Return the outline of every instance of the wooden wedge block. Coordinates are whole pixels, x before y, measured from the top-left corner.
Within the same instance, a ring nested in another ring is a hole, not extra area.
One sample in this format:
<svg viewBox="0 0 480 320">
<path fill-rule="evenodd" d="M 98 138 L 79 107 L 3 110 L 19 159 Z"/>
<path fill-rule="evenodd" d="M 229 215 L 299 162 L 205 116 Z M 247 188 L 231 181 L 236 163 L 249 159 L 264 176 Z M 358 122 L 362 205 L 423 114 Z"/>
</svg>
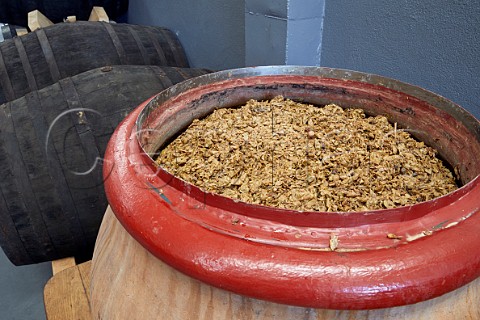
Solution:
<svg viewBox="0 0 480 320">
<path fill-rule="evenodd" d="M 109 18 L 103 7 L 99 7 L 95 6 L 92 10 L 88 21 L 100 21 L 109 22 Z"/>
<path fill-rule="evenodd" d="M 27 34 L 28 32 L 29 31 L 25 28 L 20 28 L 16 29 L 17 36 L 21 36 Z"/>
<path fill-rule="evenodd" d="M 64 19 L 64 22 L 67 22 L 71 23 L 76 22 L 76 16 L 66 16 L 68 17 Z"/>
<path fill-rule="evenodd" d="M 31 31 L 33 31 L 37 29 L 46 27 L 54 24 L 53 23 L 52 21 L 51 21 L 46 17 L 39 11 L 37 10 L 33 10 L 28 13 L 28 27 L 29 27 Z"/>
</svg>

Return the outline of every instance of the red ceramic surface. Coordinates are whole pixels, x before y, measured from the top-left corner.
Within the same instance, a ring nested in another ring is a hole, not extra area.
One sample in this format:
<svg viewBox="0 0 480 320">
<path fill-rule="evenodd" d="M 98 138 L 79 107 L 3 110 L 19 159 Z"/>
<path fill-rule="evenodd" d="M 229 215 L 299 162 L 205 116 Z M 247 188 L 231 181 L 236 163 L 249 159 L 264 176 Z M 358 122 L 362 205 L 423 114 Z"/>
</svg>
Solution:
<svg viewBox="0 0 480 320">
<path fill-rule="evenodd" d="M 105 188 L 112 209 L 127 231 L 153 254 L 178 270 L 212 285 L 252 297 L 299 306 L 338 309 L 368 309 L 389 307 L 413 303 L 432 298 L 455 289 L 480 276 L 480 162 L 480 126 L 477 120 L 451 102 L 424 90 L 386 78 L 347 71 L 321 68 L 265 67 L 208 75 L 172 88 L 140 106 L 123 121 L 110 140 L 104 163 Z M 416 128 L 416 136 L 434 146 L 460 173 L 464 187 L 443 197 L 416 205 L 387 210 L 341 213 L 299 212 L 247 204 L 204 192 L 156 167 L 147 153 L 151 153 L 195 118 L 207 114 L 216 106 L 226 107 L 239 104 L 251 98 L 270 98 L 278 94 L 318 104 L 336 102 L 343 106 L 359 105 L 372 114 L 385 114 L 405 128 Z M 332 252 L 329 241 L 334 237 L 338 238 L 338 247 Z M 390 239 L 387 234 L 395 234 L 399 239 Z"/>
</svg>

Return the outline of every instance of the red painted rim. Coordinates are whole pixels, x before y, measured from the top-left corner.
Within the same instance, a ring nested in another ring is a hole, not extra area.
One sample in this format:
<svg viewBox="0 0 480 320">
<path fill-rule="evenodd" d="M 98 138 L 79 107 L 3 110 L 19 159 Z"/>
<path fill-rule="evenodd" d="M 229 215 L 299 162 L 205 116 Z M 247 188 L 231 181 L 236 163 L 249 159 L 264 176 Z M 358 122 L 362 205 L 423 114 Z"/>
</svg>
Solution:
<svg viewBox="0 0 480 320">
<path fill-rule="evenodd" d="M 215 286 L 252 297 L 299 306 L 336 309 L 368 309 L 390 307 L 418 302 L 435 297 L 455 289 L 473 280 L 480 275 L 480 237 L 478 233 L 480 222 L 480 176 L 476 176 L 460 189 L 436 200 L 397 209 L 350 213 L 298 213 L 234 202 L 221 196 L 204 193 L 199 189 L 157 169 L 143 150 L 137 138 L 137 119 L 146 106 L 159 103 L 162 97 L 157 97 L 148 105 L 148 101 L 141 105 L 122 122 L 110 140 L 104 163 L 105 187 L 109 202 L 118 219 L 132 236 L 156 256 L 180 271 Z M 340 86 L 373 94 L 400 101 L 408 100 L 417 114 L 431 111 L 432 106 L 414 95 L 405 94 L 387 87 L 369 84 L 357 79 L 348 82 L 325 76 L 315 77 L 275 75 L 245 77 L 239 84 L 238 79 L 218 80 L 218 76 L 205 85 L 193 85 L 172 97 L 173 90 L 162 94 L 169 97 L 144 120 L 143 130 L 161 125 L 168 130 L 170 116 L 193 107 L 189 103 L 211 94 L 244 86 L 251 88 L 264 84 L 313 83 L 331 88 Z M 458 121 L 444 130 L 464 136 L 470 132 Z M 335 251 L 330 251 L 329 240 L 333 233 L 339 238 L 339 245 Z M 451 123 L 452 117 L 436 109 L 438 118 Z M 466 163 L 461 171 L 477 170 L 478 163 Z M 455 138 L 444 143 L 460 149 Z M 387 238 L 388 233 L 398 235 L 401 239 Z M 476 156 L 464 157 L 471 162 Z"/>
</svg>

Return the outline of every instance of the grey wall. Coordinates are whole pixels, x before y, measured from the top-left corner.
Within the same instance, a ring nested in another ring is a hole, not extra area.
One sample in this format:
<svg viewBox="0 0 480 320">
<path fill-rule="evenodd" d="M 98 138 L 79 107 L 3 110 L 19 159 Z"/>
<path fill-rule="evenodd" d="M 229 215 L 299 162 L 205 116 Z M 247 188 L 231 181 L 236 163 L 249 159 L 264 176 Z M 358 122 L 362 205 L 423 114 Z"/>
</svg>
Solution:
<svg viewBox="0 0 480 320">
<path fill-rule="evenodd" d="M 129 23 L 167 26 L 177 33 L 186 50 L 192 66 L 216 69 L 224 69 L 255 65 L 278 64 L 316 65 L 350 69 L 378 74 L 415 84 L 442 95 L 461 105 L 480 119 L 480 0 L 377 0 L 226 0 L 130 0 Z"/>
<path fill-rule="evenodd" d="M 245 66 L 272 65 L 280 65 L 285 64 L 287 39 L 286 38 L 288 22 L 287 10 L 288 8 L 288 0 L 273 0 L 267 1 L 249 0 L 245 0 Z"/>
<path fill-rule="evenodd" d="M 288 21 L 286 51 L 286 59 L 285 63 L 289 65 L 306 65 L 319 66 L 321 61 L 321 54 L 325 8 L 326 0 L 288 0 Z"/>
<path fill-rule="evenodd" d="M 336 0 L 326 2 L 321 60 L 321 66 L 344 68 L 379 74 L 415 84 L 442 95 L 461 105 L 480 119 L 480 2 L 476 0 L 399 0 L 395 1 L 383 0 L 376 1 L 360 0 L 354 1 Z"/>
<path fill-rule="evenodd" d="M 267 1 L 245 0 L 245 66 L 285 64 L 296 65 L 320 65 L 323 21 L 325 0 L 273 0 Z"/>
<path fill-rule="evenodd" d="M 244 65 L 245 48 L 244 25 L 244 1 L 227 0 L 130 0 L 128 17 L 129 23 L 148 25 L 166 26 L 176 32 L 186 50 L 188 58 L 192 66 L 215 69 L 223 69 L 240 67 Z"/>
<path fill-rule="evenodd" d="M 51 264 L 47 262 L 39 264 L 22 266 L 14 266 L 7 258 L 2 249 L 0 249 L 0 319 L 11 320 L 41 320 L 46 318 L 43 299 L 43 289 L 45 284 L 52 275 Z"/>
<path fill-rule="evenodd" d="M 181 0 L 131 0 L 128 18 L 130 23 L 136 24 L 165 26 L 176 32 L 185 48 L 191 66 L 210 68 L 216 70 L 247 66 L 281 64 L 316 65 L 320 63 L 322 28 L 325 0 Z"/>
</svg>

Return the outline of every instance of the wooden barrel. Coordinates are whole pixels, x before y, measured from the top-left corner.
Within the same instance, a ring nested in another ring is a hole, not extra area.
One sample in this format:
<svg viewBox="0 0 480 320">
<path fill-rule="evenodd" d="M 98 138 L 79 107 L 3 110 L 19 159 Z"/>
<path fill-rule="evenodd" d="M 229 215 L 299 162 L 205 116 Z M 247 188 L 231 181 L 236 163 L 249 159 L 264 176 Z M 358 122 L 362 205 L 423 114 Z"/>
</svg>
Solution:
<svg viewBox="0 0 480 320">
<path fill-rule="evenodd" d="M 115 20 L 125 14 L 128 8 L 128 0 L 72 0 L 68 1 L 48 0 L 2 0 L 0 3 L 0 21 L 12 24 L 16 24 L 22 26 L 27 26 L 27 18 L 28 12 L 35 10 L 39 10 L 54 23 L 62 22 L 65 17 L 75 15 L 78 20 L 88 20 L 91 11 L 94 6 L 103 6 L 110 19 Z"/>
<path fill-rule="evenodd" d="M 332 319 L 343 320 L 353 319 L 372 320 L 399 320 L 447 320 L 456 319 L 471 320 L 480 319 L 480 307 L 477 302 L 480 298 L 480 278 L 465 286 L 437 298 L 411 305 L 391 308 L 370 310 L 332 310 L 296 307 L 274 303 L 242 296 L 210 286 L 177 271 L 154 256 L 136 241 L 124 228 L 109 208 L 106 213 L 99 232 L 92 261 L 91 296 L 91 306 L 94 319 L 120 319 L 143 320 L 158 319 L 181 320 L 185 319 L 226 320 L 242 319 L 259 320 L 287 319 L 328 320 Z"/>
<path fill-rule="evenodd" d="M 74 255 L 84 259 L 90 257 L 101 220 L 107 204 L 102 184 L 102 157 L 110 136 L 119 122 L 142 101 L 171 85 L 208 72 L 201 69 L 187 69 L 151 66 L 115 66 L 96 69 L 63 79 L 57 83 L 37 91 L 30 92 L 22 98 L 0 105 L 0 187 L 2 194 L 0 201 L 0 243 L 7 256 L 16 265 L 35 263 Z"/>
<path fill-rule="evenodd" d="M 54 83 L 61 79 L 93 69 L 107 65 L 153 65 L 179 67 L 189 67 L 186 55 L 176 35 L 166 28 L 123 24 L 111 24 L 103 22 L 92 22 L 80 21 L 75 23 L 63 23 L 40 29 L 26 35 L 5 41 L 0 44 L 0 103 L 13 100 L 21 97 L 31 91 L 38 90 Z"/>
</svg>

